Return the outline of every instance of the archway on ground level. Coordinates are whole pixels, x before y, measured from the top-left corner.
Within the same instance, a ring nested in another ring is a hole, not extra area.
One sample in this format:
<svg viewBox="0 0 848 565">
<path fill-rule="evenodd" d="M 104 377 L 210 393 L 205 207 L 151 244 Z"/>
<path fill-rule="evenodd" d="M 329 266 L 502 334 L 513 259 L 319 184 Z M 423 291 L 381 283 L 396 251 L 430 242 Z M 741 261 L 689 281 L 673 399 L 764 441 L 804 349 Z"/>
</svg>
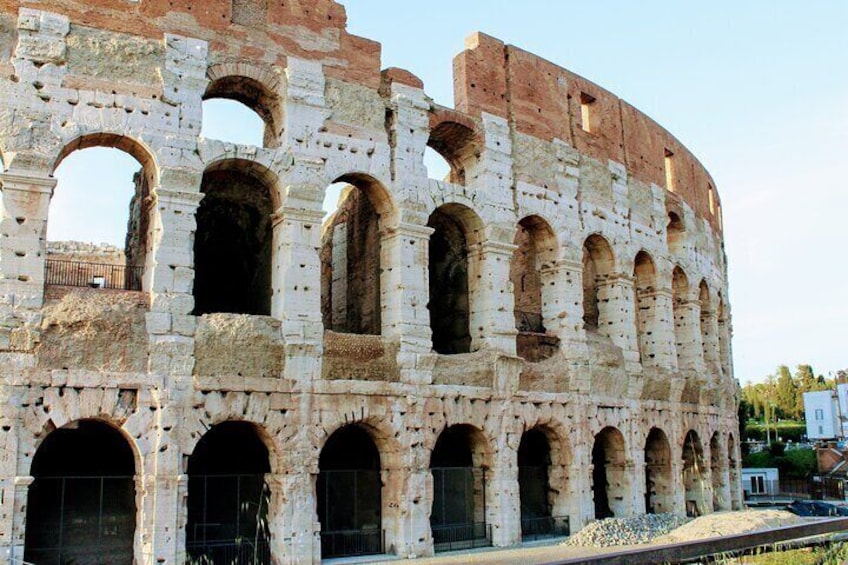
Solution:
<svg viewBox="0 0 848 565">
<path fill-rule="evenodd" d="M 717 511 L 731 510 L 730 502 L 727 498 L 726 482 L 728 479 L 726 463 L 727 463 L 721 443 L 720 433 L 715 432 L 710 441 L 710 466 L 712 482 L 713 500 L 713 509 Z"/>
<path fill-rule="evenodd" d="M 362 175 L 349 175 L 339 178 L 334 185 L 341 183 L 342 187 L 337 203 L 332 204 L 336 211 L 325 220 L 322 231 L 321 266 L 321 303 L 324 328 L 335 332 L 372 335 L 380 335 L 382 330 L 381 313 L 381 220 L 391 209 L 388 193 L 375 179 Z"/>
<path fill-rule="evenodd" d="M 34 481 L 29 490 L 26 513 L 25 561 L 46 565 L 72 563 L 132 563 L 134 558 L 133 548 L 136 525 L 135 461 L 132 449 L 122 434 L 108 424 L 92 420 L 82 420 L 50 433 L 35 453 L 31 470 Z"/>
<path fill-rule="evenodd" d="M 273 235 L 272 228 L 272 215 L 274 211 L 276 187 L 270 173 L 262 176 L 255 164 L 237 160 L 222 162 L 208 169 L 203 177 L 201 190 L 204 196 L 197 213 L 197 228 L 194 245 L 195 261 L 195 280 L 194 284 L 195 314 L 226 313 L 260 315 L 270 315 L 272 290 L 271 280 Z"/>
<path fill-rule="evenodd" d="M 549 270 L 556 258 L 557 243 L 555 234 L 546 221 L 538 216 L 528 216 L 521 220 L 517 227 L 514 243 L 517 247 L 510 266 L 510 278 L 514 292 L 514 311 L 516 327 L 519 333 L 517 337 L 517 352 L 520 357 L 532 362 L 542 361 L 556 353 L 560 340 L 546 334 L 545 317 L 547 304 L 545 300 L 546 288 L 558 283 L 550 275 Z"/>
<path fill-rule="evenodd" d="M 272 148 L 277 146 L 282 127 L 282 109 L 277 95 L 257 80 L 245 76 L 229 75 L 211 80 L 203 97 L 203 128 L 204 134 L 229 142 L 263 146 Z M 225 122 L 233 121 L 233 115 L 239 116 L 239 129 L 234 129 Z"/>
<path fill-rule="evenodd" d="M 646 512 L 650 514 L 668 513 L 674 510 L 674 498 L 671 459 L 671 451 L 669 442 L 665 433 L 658 428 L 652 428 L 647 438 L 645 446 L 645 500 Z"/>
<path fill-rule="evenodd" d="M 430 215 L 428 226 L 434 230 L 429 241 L 429 307 L 433 346 L 436 353 L 447 354 L 469 353 L 472 349 L 472 339 L 470 331 L 470 323 L 473 305 L 469 274 L 473 262 L 476 258 L 469 257 L 469 247 L 477 243 L 482 228 L 479 218 L 467 207 L 456 204 L 449 204 L 440 207 Z"/>
<path fill-rule="evenodd" d="M 597 434 L 595 438 L 592 453 L 592 484 L 596 519 L 602 519 L 612 517 L 624 517 L 627 513 L 627 507 L 626 496 L 629 490 L 629 478 L 626 471 L 626 447 L 624 438 L 620 431 L 613 427 L 607 427 Z"/>
<path fill-rule="evenodd" d="M 159 175 L 153 157 L 139 142 L 117 134 L 94 134 L 80 137 L 67 145 L 58 156 L 54 168 L 57 185 L 51 198 L 47 226 L 46 284 L 141 291 L 148 251 L 148 234 L 151 217 L 155 213 L 150 196 Z"/>
<path fill-rule="evenodd" d="M 741 483 L 740 471 L 738 462 L 736 441 L 733 434 L 729 434 L 727 445 L 727 462 L 729 469 L 730 490 L 731 496 L 730 502 L 732 510 L 739 510 L 743 508 L 742 500 L 740 498 L 740 481 Z"/>
<path fill-rule="evenodd" d="M 518 469 L 522 539 L 529 540 L 561 534 L 562 525 L 555 522 L 553 515 L 554 497 L 556 493 L 550 483 L 550 474 L 552 463 L 551 445 L 545 432 L 539 428 L 533 428 L 523 433 L 518 452 Z"/>
<path fill-rule="evenodd" d="M 660 332 L 660 322 L 657 315 L 656 301 L 657 281 L 656 266 L 650 255 L 644 251 L 640 251 L 636 256 L 634 263 L 636 328 L 637 332 L 640 360 L 643 366 L 656 366 L 657 346 L 657 337 Z"/>
<path fill-rule="evenodd" d="M 606 324 L 612 319 L 611 307 L 605 296 L 605 287 L 610 274 L 612 274 L 614 266 L 614 255 L 608 242 L 602 237 L 596 234 L 591 236 L 584 242 L 583 253 L 583 316 L 584 326 L 587 330 L 600 332 L 605 335 Z"/>
<path fill-rule="evenodd" d="M 317 487 L 317 511 L 321 529 L 321 558 L 380 554 L 385 552 L 382 525 L 382 490 L 380 453 L 369 433 L 359 425 L 348 425 L 338 430 L 329 437 L 320 454 Z"/>
<path fill-rule="evenodd" d="M 694 430 L 690 430 L 686 435 L 683 447 L 683 483 L 685 494 L 685 500 L 686 512 L 688 516 L 700 516 L 709 512 L 711 501 L 707 499 L 710 486 L 708 482 L 708 471 L 705 466 L 702 443 L 698 435 Z"/>
<path fill-rule="evenodd" d="M 441 551 L 484 546 L 490 543 L 490 534 L 486 521 L 486 445 L 481 432 L 470 425 L 455 425 L 444 430 L 440 435 L 431 455 L 430 467 L 433 478 L 434 495 L 430 519 L 435 551 Z"/>
<path fill-rule="evenodd" d="M 186 549 L 190 559 L 214 564 L 223 563 L 249 563 L 257 565 L 270 565 L 272 561 L 270 551 L 270 532 L 268 526 L 268 507 L 271 493 L 264 477 L 270 472 L 269 452 L 252 423 L 229 421 L 214 426 L 202 437 L 188 461 L 188 515 L 186 529 Z"/>
</svg>

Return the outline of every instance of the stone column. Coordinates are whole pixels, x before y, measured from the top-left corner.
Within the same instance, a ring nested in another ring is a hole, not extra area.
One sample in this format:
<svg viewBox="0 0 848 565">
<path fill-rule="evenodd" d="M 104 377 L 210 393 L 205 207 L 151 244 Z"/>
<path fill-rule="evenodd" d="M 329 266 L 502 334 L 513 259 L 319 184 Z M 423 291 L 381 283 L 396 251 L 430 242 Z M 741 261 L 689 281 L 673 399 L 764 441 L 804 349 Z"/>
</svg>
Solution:
<svg viewBox="0 0 848 565">
<path fill-rule="evenodd" d="M 671 492 L 676 494 L 673 500 L 673 505 L 671 512 L 682 515 L 686 515 L 686 493 L 683 480 L 683 464 L 680 452 L 675 450 L 673 445 L 670 453 L 672 453 L 671 472 Z"/>
<path fill-rule="evenodd" d="M 28 505 L 28 499 L 29 489 L 35 479 L 31 476 L 15 476 L 13 482 L 13 499 L 12 534 L 10 542 L 12 555 L 22 560 L 24 552 L 26 519 L 26 512 Z"/>
<path fill-rule="evenodd" d="M 700 321 L 700 308 L 699 301 L 687 299 L 678 301 L 674 306 L 676 347 L 678 360 L 678 367 L 680 371 L 689 370 L 702 374 L 704 369 L 703 356 L 703 347 L 701 342 Z"/>
<path fill-rule="evenodd" d="M 471 305 L 469 327 L 472 338 L 472 350 L 489 349 L 499 351 L 512 356 L 516 356 L 516 340 L 517 332 L 514 319 L 514 302 L 509 273 L 511 261 L 517 246 L 489 240 L 469 248 L 469 298 Z"/>
<path fill-rule="evenodd" d="M 582 265 L 563 260 L 560 260 L 550 267 L 541 270 L 542 290 L 542 311 L 544 327 L 556 336 L 563 342 L 582 341 L 584 334 L 582 327 L 582 316 L 578 309 L 581 304 L 582 287 L 580 282 L 582 278 Z"/>
<path fill-rule="evenodd" d="M 494 457 L 493 467 L 487 471 L 486 490 L 487 506 L 486 521 L 492 530 L 492 542 L 495 547 L 505 547 L 518 544 L 521 540 L 520 499 L 518 478 L 517 451 L 504 442 Z"/>
<path fill-rule="evenodd" d="M 631 276 L 621 273 L 616 273 L 597 281 L 597 292 L 599 305 L 599 332 L 609 337 L 613 343 L 622 349 L 625 362 L 625 369 L 629 372 L 639 371 L 640 367 L 636 331 L 634 303 L 634 283 Z"/>
<path fill-rule="evenodd" d="M 677 364 L 674 336 L 673 315 L 673 300 L 671 292 L 666 289 L 658 289 L 651 293 L 645 294 L 639 297 L 640 303 L 651 305 L 643 307 L 642 311 L 650 311 L 647 319 L 640 318 L 642 337 L 642 366 L 649 366 L 672 370 L 676 370 Z"/>
<path fill-rule="evenodd" d="M 322 210 L 284 207 L 276 212 L 274 218 L 274 254 L 272 284 L 275 290 L 272 300 L 272 315 L 282 321 L 282 332 L 286 344 L 287 358 L 285 366 L 285 377 L 300 382 L 307 382 L 321 378 L 321 358 L 323 343 L 323 324 L 321 308 L 320 258 L 319 254 L 323 214 Z"/>
<path fill-rule="evenodd" d="M 33 311 L 40 310 L 44 298 L 46 247 L 46 231 L 49 205 L 53 190 L 58 182 L 54 178 L 32 174 L 2 173 L 0 177 L 0 189 L 2 193 L 2 216 L 0 220 L 0 293 L 6 304 L 14 304 L 16 309 Z M 20 341 L 13 339 L 18 336 L 0 333 L 0 346 L 7 340 Z M 26 344 L 18 342 L 19 347 Z"/>
</svg>

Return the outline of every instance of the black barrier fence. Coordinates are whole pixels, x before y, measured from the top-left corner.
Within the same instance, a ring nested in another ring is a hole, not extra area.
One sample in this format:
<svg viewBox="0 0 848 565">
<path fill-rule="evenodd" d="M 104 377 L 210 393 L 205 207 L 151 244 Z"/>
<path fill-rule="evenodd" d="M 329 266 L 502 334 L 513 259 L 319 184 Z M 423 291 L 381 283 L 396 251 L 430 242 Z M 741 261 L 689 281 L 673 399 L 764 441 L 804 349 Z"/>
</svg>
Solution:
<svg viewBox="0 0 848 565">
<path fill-rule="evenodd" d="M 522 517 L 521 521 L 522 541 L 529 541 L 559 537 L 565 537 L 570 535 L 570 525 L 568 517 Z"/>
<path fill-rule="evenodd" d="M 111 289 L 118 290 L 141 291 L 144 267 L 93 263 L 75 261 L 48 259 L 45 266 L 45 284 L 51 285 Z"/>
</svg>

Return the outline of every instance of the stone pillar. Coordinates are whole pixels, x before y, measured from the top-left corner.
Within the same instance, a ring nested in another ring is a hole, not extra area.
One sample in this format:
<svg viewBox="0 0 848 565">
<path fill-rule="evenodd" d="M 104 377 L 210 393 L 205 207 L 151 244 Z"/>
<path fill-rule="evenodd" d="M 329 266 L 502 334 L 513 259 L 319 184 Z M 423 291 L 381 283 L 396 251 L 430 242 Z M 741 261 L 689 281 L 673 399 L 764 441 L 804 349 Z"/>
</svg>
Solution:
<svg viewBox="0 0 848 565">
<path fill-rule="evenodd" d="M 625 368 L 628 372 L 638 371 L 640 367 L 637 340 L 635 327 L 634 294 L 634 283 L 632 277 L 622 273 L 617 273 L 598 280 L 597 285 L 597 291 L 599 306 L 599 332 L 609 337 L 615 345 L 621 348 L 624 356 Z"/>
<path fill-rule="evenodd" d="M 2 173 L 0 177 L 0 189 L 2 193 L 2 215 L 0 219 L 0 293 L 4 304 L 13 305 L 17 311 L 13 316 L 11 311 L 0 310 L 4 315 L 12 318 L 0 328 L 0 349 L 29 349 L 33 339 L 26 339 L 24 324 L 37 326 L 41 316 L 34 313 L 43 306 L 45 280 L 46 240 L 46 229 L 50 199 L 57 182 L 54 178 L 32 174 Z M 31 311 L 32 315 L 25 315 L 23 311 Z"/>
<path fill-rule="evenodd" d="M 673 507 L 671 511 L 676 514 L 682 515 L 686 515 L 686 493 L 683 480 L 683 463 L 681 459 L 682 455 L 672 445 L 671 452 L 672 456 L 671 469 L 671 492 L 676 494 L 673 500 Z"/>
<path fill-rule="evenodd" d="M 561 259 L 553 265 L 541 271 L 542 289 L 542 311 L 544 327 L 563 342 L 580 341 L 584 338 L 581 315 L 578 307 L 581 303 L 582 287 L 580 282 L 582 278 L 581 272 L 583 264 L 576 264 Z"/>
<path fill-rule="evenodd" d="M 506 547 L 518 544 L 521 540 L 520 499 L 517 460 L 517 451 L 503 442 L 495 455 L 492 468 L 487 471 L 486 490 L 487 505 L 486 520 L 492 531 L 492 542 L 495 547 Z"/>
<path fill-rule="evenodd" d="M 28 499 L 29 489 L 35 479 L 31 476 L 15 476 L 13 484 L 13 509 L 14 513 L 12 517 L 12 534 L 10 542 L 12 556 L 23 559 L 25 540 L 26 512 L 28 505 Z"/>
<path fill-rule="evenodd" d="M 700 313 L 701 321 L 701 335 L 703 355 L 706 376 L 711 381 L 716 383 L 720 382 L 722 372 L 721 367 L 719 337 L 719 327 L 718 318 L 715 312 L 711 310 L 704 310 L 702 304 L 702 309 Z"/>
<path fill-rule="evenodd" d="M 700 321 L 700 306 L 698 301 L 687 299 L 682 300 L 678 299 L 674 306 L 676 347 L 678 360 L 678 367 L 680 371 L 689 370 L 702 374 L 704 369 L 703 356 L 703 347 L 701 342 Z"/>
<path fill-rule="evenodd" d="M 469 298 L 471 305 L 469 327 L 472 338 L 472 350 L 489 349 L 500 351 L 512 356 L 516 356 L 516 340 L 517 332 L 514 319 L 514 301 L 509 273 L 511 260 L 517 247 L 515 245 L 492 241 L 486 241 L 469 248 Z"/>
<path fill-rule="evenodd" d="M 401 223 L 387 230 L 381 241 L 381 264 L 387 266 L 384 270 L 382 281 L 386 296 L 382 318 L 384 336 L 400 340 L 400 345 L 402 353 L 423 354 L 429 353 L 432 347 L 429 311 L 427 307 L 429 290 L 428 245 L 433 228 L 406 223 Z M 408 382 L 416 382 L 414 378 Z"/>
<path fill-rule="evenodd" d="M 642 365 L 662 368 L 675 371 L 677 367 L 673 320 L 673 300 L 671 292 L 666 289 L 659 289 L 639 297 L 641 312 L 649 311 L 647 318 L 640 318 L 642 345 Z"/>
<path fill-rule="evenodd" d="M 644 444 L 640 445 L 634 442 L 633 444 L 635 448 L 633 451 L 632 462 L 633 467 L 631 488 L 632 494 L 631 514 L 636 515 L 648 513 L 646 504 L 647 500 L 647 472 L 646 468 Z"/>
<path fill-rule="evenodd" d="M 272 300 L 272 315 L 282 321 L 282 330 L 287 352 L 287 360 L 285 366 L 285 377 L 296 381 L 307 382 L 322 378 L 321 359 L 323 343 L 323 324 L 321 308 L 320 259 L 319 253 L 323 212 L 318 209 L 283 207 L 274 214 L 274 254 L 272 284 L 275 290 Z"/>
<path fill-rule="evenodd" d="M 718 334 L 720 363 L 725 381 L 733 381 L 732 353 L 731 352 L 731 336 L 732 334 L 729 316 L 726 312 L 723 317 L 718 318 Z"/>
</svg>

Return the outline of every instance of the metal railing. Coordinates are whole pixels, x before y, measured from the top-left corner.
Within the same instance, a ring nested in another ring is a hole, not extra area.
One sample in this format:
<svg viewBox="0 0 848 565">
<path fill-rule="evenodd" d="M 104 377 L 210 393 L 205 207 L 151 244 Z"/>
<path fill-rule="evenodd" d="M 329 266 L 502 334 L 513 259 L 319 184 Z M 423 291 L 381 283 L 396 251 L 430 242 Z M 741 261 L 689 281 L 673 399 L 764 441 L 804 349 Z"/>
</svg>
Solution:
<svg viewBox="0 0 848 565">
<path fill-rule="evenodd" d="M 800 498 L 845 500 L 845 482 L 842 478 L 824 477 L 814 477 L 807 479 L 793 479 L 765 480 L 757 476 L 752 476 L 744 478 L 743 485 L 746 500 L 749 504 L 786 502 Z"/>
<path fill-rule="evenodd" d="M 190 542 L 186 544 L 187 556 L 186 564 L 216 565 L 220 564 L 233 565 L 268 565 L 272 564 L 270 546 L 266 539 L 261 537 L 250 540 L 244 539 L 219 541 Z"/>
<path fill-rule="evenodd" d="M 434 551 L 439 552 L 488 547 L 492 545 L 491 526 L 485 522 L 469 523 L 431 526 L 434 543 Z"/>
<path fill-rule="evenodd" d="M 368 530 L 352 530 L 325 532 L 321 532 L 321 552 L 322 558 L 345 557 L 352 557 L 370 555 L 379 555 L 385 553 L 385 530 Z"/>
<path fill-rule="evenodd" d="M 45 284 L 52 285 L 136 291 L 142 291 L 143 266 L 132 266 L 92 263 L 66 260 L 48 259 L 45 266 Z"/>
<path fill-rule="evenodd" d="M 568 517 L 540 517 L 528 518 L 522 517 L 521 521 L 522 541 L 529 541 L 558 537 L 565 537 L 570 535 L 570 525 Z"/>
</svg>

